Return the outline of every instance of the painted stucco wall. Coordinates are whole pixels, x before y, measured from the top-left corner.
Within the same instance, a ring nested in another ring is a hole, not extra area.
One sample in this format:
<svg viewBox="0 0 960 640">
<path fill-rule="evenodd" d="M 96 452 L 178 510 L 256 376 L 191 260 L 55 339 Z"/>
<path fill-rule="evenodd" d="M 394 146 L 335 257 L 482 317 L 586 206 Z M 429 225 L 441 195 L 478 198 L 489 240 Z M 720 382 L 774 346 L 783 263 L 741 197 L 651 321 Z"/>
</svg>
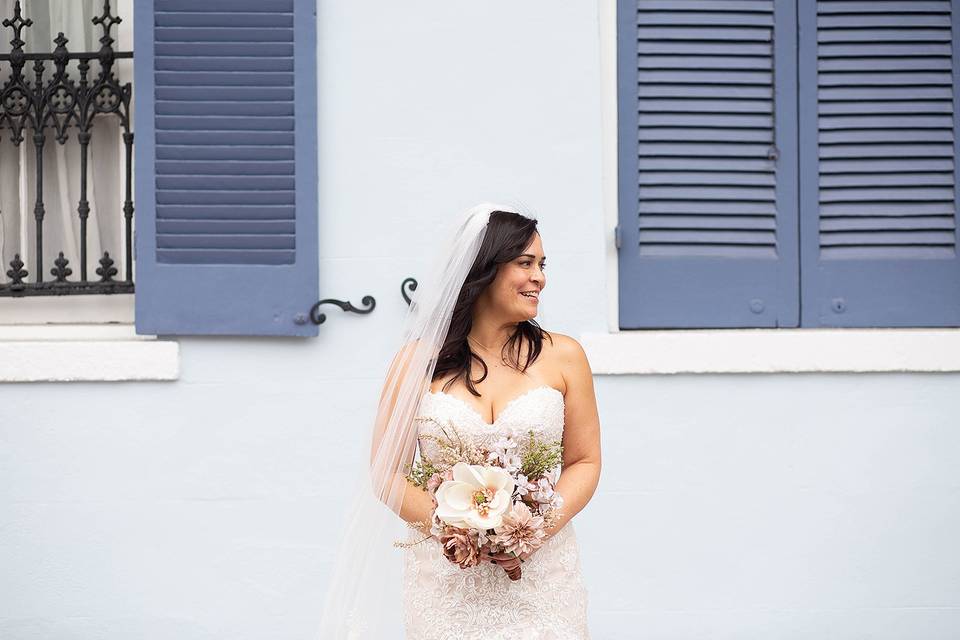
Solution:
<svg viewBox="0 0 960 640">
<path fill-rule="evenodd" d="M 485 199 L 525 205 L 539 218 L 549 268 L 539 323 L 569 336 L 608 330 L 607 261 L 603 202 L 600 28 L 596 3 L 501 2 L 334 2 L 320 5 L 321 296 L 352 300 L 374 294 L 378 308 L 369 316 L 344 314 L 331 305 L 317 340 L 181 338 L 181 377 L 175 382 L 0 384 L 0 639 L 313 639 L 343 505 L 338 483 L 351 479 L 403 312 L 401 279 L 418 275 L 442 217 Z M 681 374 L 595 377 L 605 452 L 598 494 L 576 520 L 594 639 L 898 638 L 946 639 L 960 637 L 960 434 L 957 417 L 960 374 Z"/>
</svg>

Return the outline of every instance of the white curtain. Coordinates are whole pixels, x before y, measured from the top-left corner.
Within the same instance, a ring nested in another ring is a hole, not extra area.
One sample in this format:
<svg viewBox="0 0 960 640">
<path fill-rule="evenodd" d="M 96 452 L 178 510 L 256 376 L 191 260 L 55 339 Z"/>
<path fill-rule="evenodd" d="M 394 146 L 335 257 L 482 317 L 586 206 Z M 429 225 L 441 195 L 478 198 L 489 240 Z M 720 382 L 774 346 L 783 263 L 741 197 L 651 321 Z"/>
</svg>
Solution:
<svg viewBox="0 0 960 640">
<path fill-rule="evenodd" d="M 96 270 L 104 250 L 108 251 L 118 271 L 115 280 L 125 278 L 124 264 L 125 256 L 123 221 L 124 188 L 122 132 L 118 117 L 98 115 L 94 120 L 88 154 L 87 197 L 90 209 L 87 225 L 87 280 L 99 280 Z M 54 280 L 50 272 L 61 250 L 73 271 L 68 280 L 80 280 L 80 220 L 77 212 L 80 198 L 80 149 L 75 126 L 68 129 L 69 140 L 63 145 L 56 141 L 54 129 L 45 129 L 44 167 L 43 280 Z M 15 254 L 19 253 L 29 273 L 27 282 L 36 282 L 36 227 L 34 213 L 36 194 L 36 149 L 32 140 L 33 130 L 25 130 L 23 143 L 13 146 L 10 129 L 2 128 L 0 134 L 0 281 L 9 282 L 6 272 Z M 25 52 L 51 52 L 55 47 L 54 40 L 61 31 L 69 41 L 66 46 L 70 52 L 98 51 L 102 28 L 92 24 L 91 19 L 103 12 L 103 0 L 21 0 L 24 18 L 32 19 L 33 25 L 22 31 Z M 14 16 L 14 0 L 0 0 L 0 20 Z M 3 27 L 0 41 L 8 53 L 13 30 Z M 10 64 L 4 61 L 0 66 L 0 87 L 10 77 Z M 68 65 L 70 79 L 78 81 L 77 61 Z M 23 75 L 33 81 L 33 61 L 27 61 Z M 99 62 L 91 61 L 89 76 L 92 80 L 99 72 Z M 119 50 L 118 26 L 114 26 L 111 33 L 115 40 L 114 49 Z M 52 62 L 46 62 L 46 78 L 52 77 Z M 127 28 L 132 23 L 132 15 L 121 15 Z M 117 2 L 112 2 L 112 13 L 117 16 Z M 120 74 L 121 83 L 131 81 Z"/>
</svg>

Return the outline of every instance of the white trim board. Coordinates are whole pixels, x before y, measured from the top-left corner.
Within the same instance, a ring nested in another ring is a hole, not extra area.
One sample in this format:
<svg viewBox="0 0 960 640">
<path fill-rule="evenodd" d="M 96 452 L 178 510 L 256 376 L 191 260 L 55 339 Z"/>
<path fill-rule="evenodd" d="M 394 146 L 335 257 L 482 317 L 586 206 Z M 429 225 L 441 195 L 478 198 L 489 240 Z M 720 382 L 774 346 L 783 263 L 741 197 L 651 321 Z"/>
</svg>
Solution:
<svg viewBox="0 0 960 640">
<path fill-rule="evenodd" d="M 177 380 L 179 376 L 179 345 L 177 341 L 159 340 L 154 336 L 137 335 L 133 324 L 64 324 L 0 326 L 0 382 L 78 381 L 167 380 Z"/>
<path fill-rule="evenodd" d="M 779 329 L 658 330 L 634 330 L 615 333 L 584 333 L 579 337 L 594 374 L 744 373 L 753 372 L 945 372 L 960 371 L 960 329 L 891 328 L 869 329 Z"/>
</svg>

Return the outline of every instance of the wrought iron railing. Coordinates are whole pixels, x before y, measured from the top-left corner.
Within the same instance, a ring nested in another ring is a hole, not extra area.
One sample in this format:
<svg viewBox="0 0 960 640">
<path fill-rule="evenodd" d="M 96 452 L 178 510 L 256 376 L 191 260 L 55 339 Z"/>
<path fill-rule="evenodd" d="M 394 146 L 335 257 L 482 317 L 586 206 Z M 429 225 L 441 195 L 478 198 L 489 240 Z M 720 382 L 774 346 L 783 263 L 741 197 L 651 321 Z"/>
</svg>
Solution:
<svg viewBox="0 0 960 640">
<path fill-rule="evenodd" d="M 7 281 L 0 275 L 0 296 L 130 293 L 134 291 L 132 257 L 132 222 L 134 210 L 132 195 L 132 151 L 134 136 L 130 126 L 131 83 L 120 84 L 114 72 L 114 62 L 120 58 L 133 58 L 133 52 L 114 51 L 111 31 L 122 19 L 112 14 L 109 0 L 104 1 L 102 15 L 93 18 L 92 23 L 102 28 L 99 51 L 78 53 L 67 51 L 68 40 L 61 31 L 54 41 L 56 47 L 51 53 L 25 53 L 23 33 L 33 22 L 23 18 L 19 0 L 15 4 L 13 17 L 3 20 L 2 25 L 13 31 L 10 54 L 0 54 L 0 68 L 9 63 L 10 77 L 0 88 L 0 144 L 9 135 L 9 141 L 19 147 L 28 136 L 35 146 L 36 158 L 34 216 L 36 224 L 35 250 L 36 260 L 32 281 L 28 281 L 29 272 L 17 252 L 6 271 Z M 123 206 L 125 245 L 124 277 L 118 281 L 113 278 L 119 273 L 108 251 L 99 259 L 100 267 L 95 270 L 98 279 L 87 279 L 87 221 L 90 211 L 87 195 L 88 151 L 93 123 L 98 117 L 115 116 L 119 119 L 125 151 L 125 197 Z M 77 208 L 80 225 L 80 280 L 67 279 L 73 272 L 62 250 L 49 272 L 55 279 L 44 281 L 43 246 L 43 226 L 45 211 L 43 196 L 43 150 L 48 141 L 48 131 L 61 146 L 67 142 L 70 129 L 75 129 L 79 145 L 80 197 Z M 70 61 L 77 61 L 78 80 L 71 78 L 67 68 Z M 91 74 L 91 61 L 99 62 L 99 69 Z M 32 70 L 24 74 L 24 66 L 32 61 Z"/>
</svg>

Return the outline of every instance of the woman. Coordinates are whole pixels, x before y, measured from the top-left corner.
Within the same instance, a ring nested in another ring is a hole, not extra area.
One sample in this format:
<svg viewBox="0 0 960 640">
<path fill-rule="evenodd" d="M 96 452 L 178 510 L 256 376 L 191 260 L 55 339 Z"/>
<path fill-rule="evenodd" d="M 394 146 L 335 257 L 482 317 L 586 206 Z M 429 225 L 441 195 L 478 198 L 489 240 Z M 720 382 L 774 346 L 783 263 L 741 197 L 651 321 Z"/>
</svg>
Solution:
<svg viewBox="0 0 960 640">
<path fill-rule="evenodd" d="M 593 496 L 600 474 L 599 422 L 590 369 L 582 348 L 573 338 L 542 330 L 534 320 L 546 282 L 544 252 L 536 220 L 490 205 L 480 205 L 465 213 L 428 276 L 428 284 L 413 298 L 401 348 L 391 363 L 381 395 L 372 441 L 370 467 L 374 496 L 411 529 L 403 556 L 402 588 L 403 622 L 408 640 L 449 639 L 587 639 L 587 595 L 581 580 L 579 552 L 571 520 Z M 484 450 L 511 437 L 533 434 L 544 442 L 555 440 L 562 443 L 562 460 L 555 484 L 538 490 L 558 508 L 538 546 L 508 553 L 489 545 L 478 551 L 460 547 L 465 554 L 452 561 L 450 540 L 441 535 L 435 496 L 411 480 L 411 463 L 435 457 L 439 424 L 453 425 L 459 437 Z M 385 559 L 371 560 L 390 525 L 361 497 L 348 524 L 326 609 L 324 637 L 362 638 L 396 637 L 383 628 L 383 608 L 390 600 L 389 578 L 375 579 Z M 362 558 L 347 571 L 346 557 Z"/>
</svg>

